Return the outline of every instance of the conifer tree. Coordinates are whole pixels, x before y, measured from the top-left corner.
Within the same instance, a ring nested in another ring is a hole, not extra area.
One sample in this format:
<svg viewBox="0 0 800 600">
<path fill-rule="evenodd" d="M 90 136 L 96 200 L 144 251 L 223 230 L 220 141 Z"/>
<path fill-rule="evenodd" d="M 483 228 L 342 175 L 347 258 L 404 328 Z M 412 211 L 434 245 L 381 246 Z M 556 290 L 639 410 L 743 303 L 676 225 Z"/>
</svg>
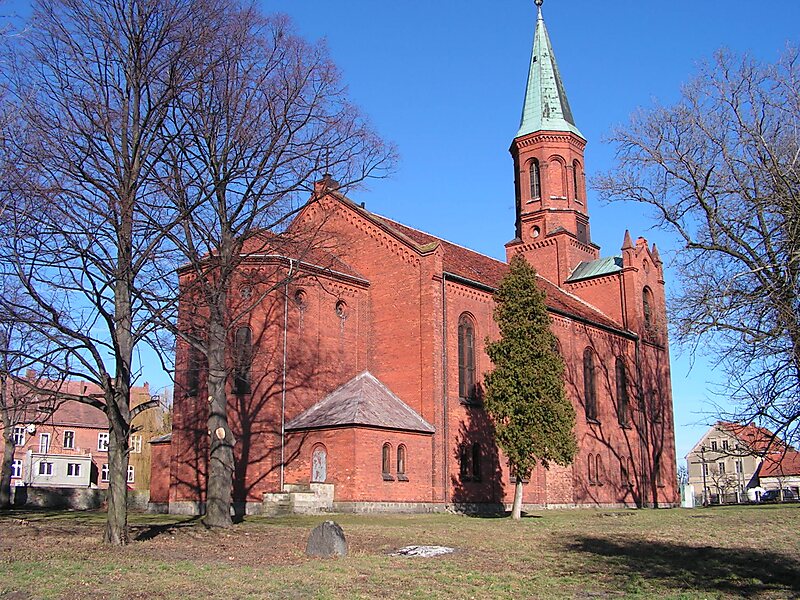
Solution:
<svg viewBox="0 0 800 600">
<path fill-rule="evenodd" d="M 545 293 L 537 286 L 535 270 L 520 254 L 511 259 L 510 269 L 496 292 L 494 317 L 500 329 L 501 339 L 487 343 L 487 352 L 495 368 L 485 376 L 486 387 L 485 408 L 494 423 L 497 441 L 508 460 L 512 476 L 516 477 L 515 495 L 512 513 L 514 519 L 520 519 L 523 484 L 538 462 L 548 469 L 550 462 L 565 466 L 572 462 L 577 450 L 574 428 L 576 415 L 574 408 L 566 395 L 564 381 L 564 363 L 556 349 L 556 338 L 551 329 L 551 322 L 545 304 Z"/>
</svg>

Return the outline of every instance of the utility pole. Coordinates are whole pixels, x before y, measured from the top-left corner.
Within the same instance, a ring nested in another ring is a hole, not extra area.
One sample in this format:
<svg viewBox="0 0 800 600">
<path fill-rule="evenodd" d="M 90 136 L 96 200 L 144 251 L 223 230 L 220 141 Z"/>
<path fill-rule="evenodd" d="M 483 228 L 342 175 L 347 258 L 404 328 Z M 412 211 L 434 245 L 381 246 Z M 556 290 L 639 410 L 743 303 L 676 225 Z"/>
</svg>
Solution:
<svg viewBox="0 0 800 600">
<path fill-rule="evenodd" d="M 701 448 L 701 469 L 703 480 L 703 506 L 708 506 L 707 488 L 706 473 L 707 469 L 706 465 L 705 454 L 706 447 L 703 445 Z"/>
</svg>

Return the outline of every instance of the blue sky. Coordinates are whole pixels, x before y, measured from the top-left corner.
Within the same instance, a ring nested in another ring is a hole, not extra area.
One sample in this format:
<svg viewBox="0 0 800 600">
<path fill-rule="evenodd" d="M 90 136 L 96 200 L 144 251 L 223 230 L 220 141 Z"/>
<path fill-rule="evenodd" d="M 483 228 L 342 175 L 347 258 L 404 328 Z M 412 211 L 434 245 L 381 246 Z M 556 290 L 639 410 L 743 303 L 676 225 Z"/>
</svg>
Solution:
<svg viewBox="0 0 800 600">
<path fill-rule="evenodd" d="M 281 11 L 291 16 L 299 33 L 311 40 L 325 39 L 333 59 L 339 66 L 353 98 L 384 138 L 396 144 L 402 157 L 395 174 L 351 195 L 371 210 L 497 258 L 504 258 L 504 245 L 514 234 L 513 166 L 507 150 L 518 128 L 536 14 L 532 0 L 497 0 L 490 2 L 443 0 L 261 0 L 265 12 Z M 589 141 L 585 156 L 588 175 L 610 168 L 614 149 L 602 141 L 612 126 L 623 123 L 637 107 L 650 105 L 655 98 L 665 104 L 677 99 L 680 86 L 696 71 L 696 64 L 721 47 L 750 52 L 757 58 L 774 61 L 788 42 L 799 43 L 800 1 L 745 2 L 740 0 L 616 0 L 544 0 L 544 16 L 577 125 Z M 680 461 L 707 427 L 712 385 L 718 378 L 707 360 L 672 345 L 672 373 L 677 449 Z M 589 191 L 592 238 L 606 256 L 618 253 L 625 229 L 657 243 L 668 266 L 672 241 L 668 234 L 650 229 L 651 222 L 640 206 L 621 204 L 601 206 Z M 147 360 L 139 381 L 149 380 L 154 391 L 170 383 L 152 360 Z M 6 2 L 4 12 L 26 12 L 27 1 Z M 668 286 L 679 284 L 667 269 Z"/>
<path fill-rule="evenodd" d="M 263 0 L 264 11 L 282 11 L 292 17 L 299 32 L 309 39 L 325 39 L 334 60 L 340 66 L 353 98 L 385 138 L 397 144 L 402 159 L 392 179 L 371 182 L 368 189 L 352 195 L 371 210 L 497 258 L 504 258 L 504 243 L 514 235 L 513 167 L 508 149 L 518 127 L 536 14 L 533 0 L 476 1 L 432 0 L 379 1 Z M 762 2 L 703 0 L 644 1 L 544 0 L 543 13 L 578 127 L 589 140 L 585 158 L 588 175 L 610 168 L 614 149 L 602 140 L 614 125 L 624 123 L 633 110 L 651 105 L 655 99 L 667 104 L 677 99 L 681 84 L 692 76 L 699 61 L 709 58 L 720 47 L 749 52 L 759 59 L 774 61 L 787 43 L 800 43 L 800 2 L 789 0 Z M 677 452 L 680 461 L 706 429 L 717 375 L 707 359 L 673 345 L 671 352 Z M 619 252 L 625 228 L 658 244 L 663 258 L 669 264 L 672 237 L 651 229 L 652 222 L 637 204 L 600 205 L 592 191 L 588 194 L 593 239 L 607 256 Z M 668 286 L 680 284 L 667 270 Z"/>
</svg>

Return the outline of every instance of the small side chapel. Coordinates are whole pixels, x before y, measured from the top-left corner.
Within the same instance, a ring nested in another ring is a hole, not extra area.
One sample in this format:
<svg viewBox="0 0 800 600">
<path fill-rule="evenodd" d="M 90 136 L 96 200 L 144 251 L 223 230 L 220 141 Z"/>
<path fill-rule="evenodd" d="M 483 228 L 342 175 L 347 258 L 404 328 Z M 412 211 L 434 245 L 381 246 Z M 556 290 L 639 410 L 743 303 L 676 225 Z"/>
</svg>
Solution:
<svg viewBox="0 0 800 600">
<path fill-rule="evenodd" d="M 343 195 L 329 176 L 316 184 L 318 201 L 308 205 L 290 226 L 323 232 L 326 246 L 302 256 L 247 256 L 239 275 L 239 292 L 249 298 L 281 269 L 298 268 L 301 275 L 257 305 L 232 333 L 230 423 L 235 436 L 234 502 L 237 510 L 255 514 L 286 493 L 307 493 L 322 498 L 327 508 L 342 511 L 429 511 L 450 508 L 472 510 L 512 503 L 514 483 L 482 406 L 482 375 L 492 367 L 484 351 L 484 339 L 499 336 L 493 317 L 493 294 L 508 264 L 373 213 Z M 521 252 L 537 270 L 566 366 L 566 387 L 577 413 L 578 456 L 570 467 L 537 468 L 523 489 L 525 507 L 605 506 L 676 506 L 678 501 L 663 266 L 656 248 L 624 231 L 620 253 L 604 257 L 592 241 L 585 185 L 585 140 L 572 115 L 538 0 L 538 13 L 521 123 L 510 149 L 515 175 L 516 217 L 513 239 L 505 245 L 507 258 Z M 188 345 L 178 344 L 173 432 L 153 442 L 154 464 L 151 503 L 176 514 L 202 512 L 208 441 L 205 377 Z M 193 327 L 183 295 L 179 320 L 182 327 Z"/>
</svg>

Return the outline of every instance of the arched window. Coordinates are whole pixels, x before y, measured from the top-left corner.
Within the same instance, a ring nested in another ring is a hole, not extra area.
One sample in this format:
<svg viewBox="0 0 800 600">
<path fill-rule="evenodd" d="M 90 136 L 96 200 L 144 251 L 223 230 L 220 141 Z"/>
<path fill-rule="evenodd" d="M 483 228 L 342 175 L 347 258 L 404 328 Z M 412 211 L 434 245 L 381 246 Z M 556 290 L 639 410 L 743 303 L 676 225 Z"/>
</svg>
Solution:
<svg viewBox="0 0 800 600">
<path fill-rule="evenodd" d="M 617 357 L 615 366 L 616 384 L 617 407 L 619 423 L 625 427 L 629 421 L 629 403 L 626 370 L 624 361 L 621 357 Z"/>
<path fill-rule="evenodd" d="M 391 451 L 392 449 L 390 443 L 385 443 L 382 448 L 382 473 L 385 480 L 387 477 L 391 477 Z"/>
<path fill-rule="evenodd" d="M 246 326 L 242 326 L 235 331 L 234 350 L 234 393 L 238 395 L 251 393 L 252 340 L 252 332 L 250 328 Z"/>
<path fill-rule="evenodd" d="M 595 457 L 595 480 L 597 485 L 603 485 L 604 476 L 603 472 L 603 468 L 601 458 L 601 457 L 598 453 Z"/>
<path fill-rule="evenodd" d="M 397 449 L 397 454 L 396 471 L 399 478 L 404 477 L 406 473 L 406 449 L 405 445 L 400 444 Z"/>
<path fill-rule="evenodd" d="M 651 291 L 649 287 L 645 287 L 643 290 L 643 312 L 645 325 L 647 328 L 651 328 L 653 324 L 653 316 L 652 312 L 653 308 L 653 296 Z"/>
<path fill-rule="evenodd" d="M 469 446 L 465 443 L 459 447 L 459 456 L 460 476 L 462 481 L 469 481 L 471 473 L 470 472 L 470 457 Z"/>
<path fill-rule="evenodd" d="M 597 421 L 597 405 L 594 358 L 593 352 L 590 348 L 586 348 L 584 352 L 583 359 L 584 391 L 585 413 L 587 420 L 593 421 Z"/>
<path fill-rule="evenodd" d="M 572 172 L 573 178 L 573 192 L 575 201 L 580 199 L 579 185 L 580 177 L 579 178 L 580 164 L 576 159 L 573 163 L 573 168 Z"/>
<path fill-rule="evenodd" d="M 458 359 L 459 397 L 464 400 L 474 400 L 476 396 L 475 373 L 475 328 L 472 320 L 468 315 L 464 314 L 459 318 L 458 331 Z"/>
<path fill-rule="evenodd" d="M 481 481 L 481 448 L 479 443 L 474 443 L 472 446 L 472 481 Z"/>
<path fill-rule="evenodd" d="M 529 166 L 530 190 L 530 198 L 532 201 L 541 197 L 541 189 L 540 166 L 537 159 L 532 159 Z"/>
<path fill-rule="evenodd" d="M 591 485 L 595 485 L 595 473 L 596 475 L 595 466 L 595 462 L 593 453 L 588 455 L 587 464 L 588 480 Z"/>
</svg>

